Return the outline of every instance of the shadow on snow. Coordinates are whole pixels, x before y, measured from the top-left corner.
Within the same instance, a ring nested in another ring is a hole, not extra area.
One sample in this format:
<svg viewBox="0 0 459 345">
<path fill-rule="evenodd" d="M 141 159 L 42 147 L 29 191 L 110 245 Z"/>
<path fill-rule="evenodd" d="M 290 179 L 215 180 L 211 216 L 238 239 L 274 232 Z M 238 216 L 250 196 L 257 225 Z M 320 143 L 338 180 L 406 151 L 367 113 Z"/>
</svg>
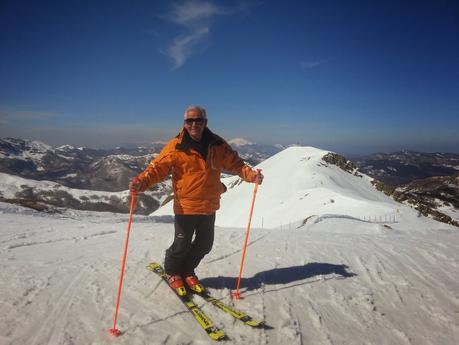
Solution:
<svg viewBox="0 0 459 345">
<path fill-rule="evenodd" d="M 242 277 L 241 281 L 240 288 L 248 291 L 257 289 L 264 285 L 288 284 L 317 276 L 324 276 L 332 274 L 338 275 L 340 279 L 356 276 L 356 274 L 348 271 L 348 265 L 338 265 L 326 263 L 309 263 L 302 266 L 296 266 L 284 268 L 277 268 L 257 273 L 253 277 L 247 278 Z M 234 289 L 237 281 L 237 277 L 227 277 L 219 276 L 200 279 L 205 287 L 217 289 Z"/>
</svg>

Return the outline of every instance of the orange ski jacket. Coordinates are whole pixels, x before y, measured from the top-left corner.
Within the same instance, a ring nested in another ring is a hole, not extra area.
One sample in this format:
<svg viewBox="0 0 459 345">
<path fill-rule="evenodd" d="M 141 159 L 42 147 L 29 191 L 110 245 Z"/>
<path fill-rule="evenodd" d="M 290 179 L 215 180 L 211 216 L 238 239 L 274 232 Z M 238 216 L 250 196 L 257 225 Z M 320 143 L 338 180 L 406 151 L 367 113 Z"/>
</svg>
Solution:
<svg viewBox="0 0 459 345">
<path fill-rule="evenodd" d="M 203 135 L 207 135 L 208 143 L 206 159 L 189 144 L 189 137 L 185 138 L 186 134 L 184 128 L 174 139 L 170 140 L 157 157 L 153 159 L 147 167 L 138 177 L 142 184 L 142 192 L 155 184 L 162 181 L 171 174 L 174 194 L 174 214 L 199 214 L 206 215 L 213 214 L 220 206 L 220 195 L 225 191 L 220 179 L 221 170 L 239 175 L 245 182 L 255 182 L 258 173 L 247 165 L 243 161 L 224 139 L 216 135 L 206 128 Z"/>
</svg>

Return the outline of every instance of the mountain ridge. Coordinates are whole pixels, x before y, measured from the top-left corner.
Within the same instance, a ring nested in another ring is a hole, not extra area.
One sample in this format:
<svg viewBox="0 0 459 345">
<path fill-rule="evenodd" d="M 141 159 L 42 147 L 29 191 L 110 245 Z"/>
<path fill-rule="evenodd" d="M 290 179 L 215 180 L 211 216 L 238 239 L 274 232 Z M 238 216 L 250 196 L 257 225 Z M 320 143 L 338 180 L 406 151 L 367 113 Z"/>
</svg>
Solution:
<svg viewBox="0 0 459 345">
<path fill-rule="evenodd" d="M 0 172 L 28 180 L 16 184 L 16 195 L 5 196 L 0 193 L 2 200 L 51 211 L 59 207 L 69 207 L 79 209 L 91 209 L 125 213 L 129 211 L 129 204 L 126 198 L 120 195 L 125 192 L 130 179 L 138 174 L 161 149 L 164 143 L 160 142 L 152 142 L 151 147 L 141 146 L 133 148 L 94 149 L 64 145 L 54 148 L 42 142 L 15 138 L 0 139 Z M 443 222 L 459 221 L 459 215 L 456 201 L 459 197 L 459 180 L 447 177 L 429 177 L 430 180 L 417 180 L 418 175 L 423 174 L 422 167 L 430 162 L 433 168 L 427 171 L 431 175 L 435 171 L 459 172 L 459 155 L 438 153 L 429 154 L 405 150 L 390 154 L 379 153 L 369 157 L 367 162 L 362 158 L 352 161 L 334 153 L 324 154 L 323 161 L 340 167 L 344 170 L 359 176 L 363 173 L 378 180 L 372 181 L 376 188 L 399 201 L 411 203 L 422 215 L 432 215 Z M 260 145 L 240 138 L 235 138 L 235 147 L 245 161 L 254 166 L 282 151 L 283 146 Z M 170 180 L 166 180 L 140 196 L 143 200 L 137 211 L 143 214 L 149 214 L 169 198 L 172 192 Z M 381 175 L 388 176 L 395 171 L 393 161 L 416 172 L 409 184 L 394 187 L 379 180 Z M 79 199 L 80 190 L 91 190 L 91 200 Z M 51 181 L 70 189 L 58 188 L 51 184 L 45 187 L 38 181 Z M 375 169 L 375 163 L 378 159 L 389 164 L 383 169 Z M 231 187 L 235 180 L 228 181 L 222 175 L 224 181 Z M 112 193 L 108 198 L 105 192 Z M 410 168 L 417 165 L 414 170 Z"/>
</svg>

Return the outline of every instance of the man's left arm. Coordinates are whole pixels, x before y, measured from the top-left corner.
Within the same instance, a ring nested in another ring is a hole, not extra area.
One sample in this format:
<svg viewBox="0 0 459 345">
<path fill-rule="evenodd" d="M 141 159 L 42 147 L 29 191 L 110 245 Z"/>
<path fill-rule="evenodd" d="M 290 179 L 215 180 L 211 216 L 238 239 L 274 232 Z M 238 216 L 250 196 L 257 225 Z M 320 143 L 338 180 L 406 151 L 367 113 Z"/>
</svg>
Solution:
<svg viewBox="0 0 459 345">
<path fill-rule="evenodd" d="M 224 170 L 234 173 L 240 176 L 244 181 L 252 183 L 258 182 L 258 184 L 261 184 L 263 180 L 263 175 L 246 164 L 244 162 L 239 156 L 237 152 L 232 149 L 229 144 L 225 143 L 223 149 L 223 166 Z"/>
</svg>

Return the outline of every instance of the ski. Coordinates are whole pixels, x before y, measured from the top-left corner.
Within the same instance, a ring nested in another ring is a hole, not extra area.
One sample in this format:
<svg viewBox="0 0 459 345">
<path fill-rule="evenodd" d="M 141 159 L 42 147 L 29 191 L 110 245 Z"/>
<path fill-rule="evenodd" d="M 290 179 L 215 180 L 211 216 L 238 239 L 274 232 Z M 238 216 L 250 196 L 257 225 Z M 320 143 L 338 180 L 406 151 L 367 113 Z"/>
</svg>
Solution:
<svg viewBox="0 0 459 345">
<path fill-rule="evenodd" d="M 246 325 L 256 328 L 269 328 L 263 321 L 259 321 L 254 319 L 246 313 L 235 309 L 231 306 L 224 303 L 220 300 L 210 295 L 210 293 L 206 291 L 202 293 L 197 293 L 199 292 L 192 291 L 193 294 L 200 296 L 206 301 L 210 303 L 219 309 L 231 315 L 237 320 L 242 321 Z"/>
<path fill-rule="evenodd" d="M 222 330 L 215 326 L 208 316 L 190 299 L 189 295 L 185 295 L 181 296 L 177 294 L 175 290 L 171 288 L 174 292 L 174 293 L 192 314 L 198 323 L 212 340 L 220 341 L 226 338 L 226 334 Z M 157 274 L 160 278 L 164 280 L 169 287 L 170 287 L 167 281 L 167 276 L 164 270 L 160 264 L 156 263 L 150 263 L 147 267 L 147 269 Z"/>
</svg>

